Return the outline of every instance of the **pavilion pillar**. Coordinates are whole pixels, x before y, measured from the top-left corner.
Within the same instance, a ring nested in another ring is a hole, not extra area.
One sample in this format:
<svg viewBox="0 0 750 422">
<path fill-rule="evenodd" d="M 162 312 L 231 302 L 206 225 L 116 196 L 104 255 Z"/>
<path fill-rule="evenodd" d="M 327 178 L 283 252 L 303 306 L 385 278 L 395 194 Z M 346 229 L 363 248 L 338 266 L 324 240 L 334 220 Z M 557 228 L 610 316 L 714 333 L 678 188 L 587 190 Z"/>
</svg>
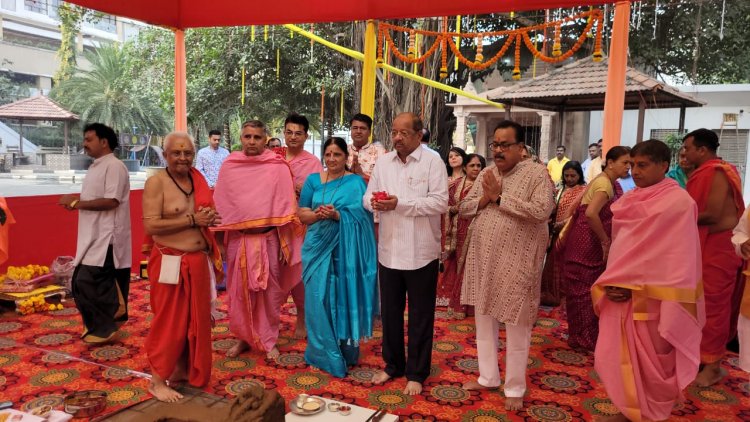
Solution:
<svg viewBox="0 0 750 422">
<path fill-rule="evenodd" d="M 375 120 L 374 112 L 375 104 L 376 78 L 376 55 L 377 45 L 376 24 L 374 20 L 368 20 L 366 25 L 365 36 L 364 57 L 361 94 L 360 104 L 361 104 L 360 112 L 371 117 Z"/>
<path fill-rule="evenodd" d="M 625 81 L 626 75 L 630 12 L 630 1 L 618 1 L 615 6 L 614 19 L 611 38 L 611 46 L 609 52 L 608 67 L 607 90 L 605 94 L 603 136 L 603 149 L 602 153 L 604 156 L 611 147 L 620 145 L 625 95 Z"/>
<path fill-rule="evenodd" d="M 551 129 L 552 117 L 557 113 L 546 111 L 541 111 L 536 113 L 541 116 L 540 139 L 540 144 L 538 154 L 539 159 L 543 162 L 547 162 L 549 159 L 549 150 L 551 138 Z"/>
<path fill-rule="evenodd" d="M 23 149 L 23 119 L 19 119 L 19 156 L 22 157 L 24 156 Z M 19 162 L 20 164 L 20 159 Z"/>
<path fill-rule="evenodd" d="M 559 123 L 558 128 L 557 145 L 555 145 L 555 150 L 558 144 L 565 146 L 566 121 L 566 114 L 563 107 L 559 108 L 558 121 Z"/>
<path fill-rule="evenodd" d="M 461 111 L 454 112 L 456 119 L 456 128 L 454 134 L 454 138 L 453 142 L 454 146 L 460 147 L 465 150 L 466 148 L 466 118 L 468 115 L 468 113 Z"/>
<path fill-rule="evenodd" d="M 488 156 L 488 120 L 486 116 L 481 114 L 477 114 L 475 118 L 477 126 L 477 135 L 475 141 L 476 146 L 475 153 L 479 154 L 487 158 L 489 162 L 493 158 Z"/>
<path fill-rule="evenodd" d="M 685 131 L 685 120 L 686 108 L 683 104 L 680 108 L 678 132 L 681 136 Z"/>
<path fill-rule="evenodd" d="M 643 141 L 643 133 L 644 129 L 645 113 L 646 103 L 643 97 L 641 97 L 640 100 L 638 113 L 637 132 L 636 143 L 639 143 Z"/>
<path fill-rule="evenodd" d="M 185 35 L 184 30 L 174 29 L 175 39 L 175 110 L 174 130 L 179 131 L 187 131 L 186 102 L 186 66 L 185 43 Z"/>
<path fill-rule="evenodd" d="M 512 120 L 511 115 L 511 105 L 509 104 L 504 104 L 505 114 L 504 116 L 505 120 Z"/>
<path fill-rule="evenodd" d="M 67 121 L 64 121 L 64 143 L 63 154 L 69 154 L 69 121 L 65 120 Z"/>
</svg>

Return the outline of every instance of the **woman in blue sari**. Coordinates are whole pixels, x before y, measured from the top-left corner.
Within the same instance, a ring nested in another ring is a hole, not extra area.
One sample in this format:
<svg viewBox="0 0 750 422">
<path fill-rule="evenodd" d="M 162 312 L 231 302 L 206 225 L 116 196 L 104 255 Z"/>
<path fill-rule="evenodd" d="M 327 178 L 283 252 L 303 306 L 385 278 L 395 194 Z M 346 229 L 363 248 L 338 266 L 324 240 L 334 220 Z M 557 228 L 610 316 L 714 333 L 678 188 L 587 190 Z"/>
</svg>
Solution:
<svg viewBox="0 0 750 422">
<path fill-rule="evenodd" d="M 362 201 L 366 188 L 363 178 L 346 170 L 348 150 L 344 139 L 335 137 L 327 140 L 324 145 L 324 160 L 328 170 L 308 176 L 301 192 L 298 215 L 302 223 L 308 225 L 302 250 L 303 280 L 305 288 L 305 313 L 308 339 L 305 355 L 306 362 L 337 377 L 346 377 L 348 367 L 356 364 L 359 357 L 359 342 L 372 336 L 373 317 L 377 310 L 377 266 L 373 219 L 372 214 L 363 208 Z"/>
</svg>

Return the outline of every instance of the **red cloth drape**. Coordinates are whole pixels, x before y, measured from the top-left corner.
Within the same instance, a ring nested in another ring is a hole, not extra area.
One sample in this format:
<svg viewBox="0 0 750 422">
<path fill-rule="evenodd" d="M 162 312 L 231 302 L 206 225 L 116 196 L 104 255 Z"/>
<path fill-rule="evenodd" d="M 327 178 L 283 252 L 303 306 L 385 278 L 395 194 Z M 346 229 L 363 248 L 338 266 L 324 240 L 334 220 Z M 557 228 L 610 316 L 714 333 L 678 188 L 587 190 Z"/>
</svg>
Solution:
<svg viewBox="0 0 750 422">
<path fill-rule="evenodd" d="M 6 197 L 7 205 L 13 212 L 16 222 L 10 229 L 10 248 L 8 261 L 0 266 L 0 273 L 4 273 L 8 265 L 21 266 L 29 264 L 50 265 L 57 256 L 76 256 L 78 213 L 74 211 L 68 211 L 57 204 L 61 195 L 40 195 L 41 196 Z M 144 234 L 142 220 L 142 190 L 132 190 L 130 195 L 131 227 L 133 254 L 132 268 L 135 273 L 143 256 L 139 253 Z"/>
</svg>

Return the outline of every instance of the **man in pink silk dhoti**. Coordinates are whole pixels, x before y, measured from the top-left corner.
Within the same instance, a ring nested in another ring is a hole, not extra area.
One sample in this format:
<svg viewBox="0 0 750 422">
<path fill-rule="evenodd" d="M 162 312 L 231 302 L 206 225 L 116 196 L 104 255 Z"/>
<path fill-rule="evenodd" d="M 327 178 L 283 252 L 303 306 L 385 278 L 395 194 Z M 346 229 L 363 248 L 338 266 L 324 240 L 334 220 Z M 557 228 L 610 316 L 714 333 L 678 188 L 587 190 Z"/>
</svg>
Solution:
<svg viewBox="0 0 750 422">
<path fill-rule="evenodd" d="M 697 222 L 697 206 L 690 196 L 675 181 L 665 178 L 671 154 L 669 148 L 663 142 L 651 140 L 636 145 L 631 152 L 634 164 L 632 174 L 638 188 L 625 195 L 612 206 L 613 218 L 612 241 L 607 268 L 591 289 L 595 310 L 599 315 L 599 334 L 595 352 L 595 367 L 611 400 L 620 411 L 612 420 L 649 421 L 667 420 L 676 401 L 681 398 L 682 390 L 695 379 L 700 363 L 701 330 L 706 320 L 701 285 L 701 253 Z"/>
<path fill-rule="evenodd" d="M 243 124 L 241 138 L 243 150 L 231 154 L 225 161 L 220 171 L 214 193 L 216 208 L 224 217 L 221 225 L 215 230 L 224 231 L 228 271 L 227 292 L 228 292 L 230 329 L 239 339 L 239 343 L 227 352 L 227 356 L 234 357 L 253 346 L 267 353 L 267 357 L 274 358 L 280 353 L 276 347 L 279 332 L 281 306 L 300 279 L 280 276 L 283 271 L 300 273 L 301 263 L 300 249 L 304 231 L 296 215 L 297 205 L 292 174 L 288 164 L 283 158 L 265 148 L 267 138 L 265 126 L 261 121 L 249 121 Z"/>
<path fill-rule="evenodd" d="M 284 134 L 286 146 L 286 159 L 292 171 L 296 195 L 298 200 L 303 185 L 310 174 L 323 172 L 323 168 L 320 159 L 314 155 L 304 150 L 304 145 L 308 135 L 309 123 L 306 117 L 292 112 L 285 120 L 284 127 Z M 281 278 L 285 280 L 286 284 L 291 284 L 295 286 L 291 292 L 297 313 L 296 325 L 294 334 L 296 338 L 306 338 L 306 332 L 304 302 L 304 284 L 300 282 L 302 277 L 301 266 L 295 267 L 284 267 L 281 271 Z M 300 249 L 296 253 L 301 253 Z"/>
</svg>

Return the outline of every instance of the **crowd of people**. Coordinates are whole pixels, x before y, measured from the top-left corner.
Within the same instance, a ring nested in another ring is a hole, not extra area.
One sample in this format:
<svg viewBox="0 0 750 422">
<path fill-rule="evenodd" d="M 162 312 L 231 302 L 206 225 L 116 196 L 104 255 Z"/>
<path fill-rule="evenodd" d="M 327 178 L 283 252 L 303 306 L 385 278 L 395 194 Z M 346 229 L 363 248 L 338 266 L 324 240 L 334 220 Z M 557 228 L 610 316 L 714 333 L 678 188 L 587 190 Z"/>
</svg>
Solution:
<svg viewBox="0 0 750 422">
<path fill-rule="evenodd" d="M 371 139 L 372 117 L 357 113 L 350 121 L 352 144 L 333 136 L 323 144 L 323 162 L 303 149 L 309 127 L 306 117 L 291 113 L 284 122 L 284 148 L 269 148 L 269 132 L 263 121 L 249 120 L 241 127 L 241 150 L 231 153 L 219 147 L 220 133 L 209 133 L 209 146 L 197 152 L 189 134 L 173 131 L 164 140 L 165 169 L 147 180 L 143 196 L 143 215 L 154 318 L 145 346 L 152 372 L 151 394 L 168 403 L 182 398 L 174 384 L 207 385 L 211 371 L 211 329 L 217 284 L 226 275 L 229 327 L 238 342 L 226 354 L 233 358 L 251 349 L 276 359 L 282 305 L 292 296 L 297 313 L 295 336 L 307 339 L 306 363 L 341 378 L 359 359 L 359 344 L 369 340 L 378 321 L 382 323 L 383 369 L 373 374 L 374 385 L 405 376 L 405 395 L 419 394 L 430 372 L 436 306 L 445 307 L 444 318 L 474 318 L 479 377 L 464 384 L 467 390 L 493 390 L 503 385 L 506 410 L 522 409 L 531 336 L 540 305 L 560 308 L 568 323 L 568 343 L 572 349 L 594 353 L 597 373 L 623 420 L 666 420 L 686 385 L 711 386 L 724 376 L 720 366 L 729 340 L 739 331 L 741 343 L 750 341 L 750 293 L 743 296 L 742 261 L 750 256 L 750 227 L 736 168 L 717 157 L 718 137 L 703 128 L 686 134 L 678 163 L 671 169 L 672 151 L 658 139 L 610 148 L 602 158 L 601 142 L 591 144 L 584 164 L 566 158 L 563 145 L 545 167 L 525 142 L 523 126 L 508 120 L 499 123 L 488 146 L 490 166 L 483 157 L 453 146 L 444 159 L 425 142 L 430 136 L 417 114 L 401 113 L 391 123 L 392 152 Z M 84 129 L 84 150 L 95 159 L 80 196 L 64 195 L 59 204 L 80 213 L 77 265 L 72 289 L 86 329 L 82 340 L 92 343 L 111 341 L 127 317 L 128 284 L 122 279 L 130 264 L 129 213 L 127 171 L 112 155 L 118 139 L 105 125 L 93 124 Z M 505 377 L 501 379 L 498 355 L 500 327 L 505 329 Z M 629 193 L 621 185 L 629 180 L 637 187 Z M 750 358 L 743 356 L 742 367 L 750 371 Z"/>
</svg>

